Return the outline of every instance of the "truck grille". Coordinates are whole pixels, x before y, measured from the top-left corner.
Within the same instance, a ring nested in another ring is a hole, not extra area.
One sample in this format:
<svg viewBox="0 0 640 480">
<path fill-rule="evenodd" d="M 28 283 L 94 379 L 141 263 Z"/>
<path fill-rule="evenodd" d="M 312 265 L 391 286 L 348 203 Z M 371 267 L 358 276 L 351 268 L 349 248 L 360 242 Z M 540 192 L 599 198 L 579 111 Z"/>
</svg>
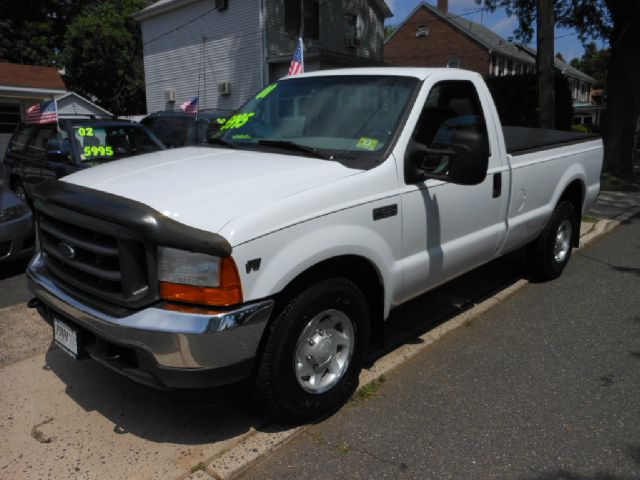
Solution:
<svg viewBox="0 0 640 480">
<path fill-rule="evenodd" d="M 84 296 L 88 295 L 126 308 L 137 308 L 158 299 L 157 286 L 155 271 L 155 254 L 149 246 L 135 238 L 135 232 L 130 232 L 118 225 L 53 205 L 41 205 L 37 215 L 38 235 L 45 265 L 48 271 L 61 283 L 74 293 Z"/>
</svg>

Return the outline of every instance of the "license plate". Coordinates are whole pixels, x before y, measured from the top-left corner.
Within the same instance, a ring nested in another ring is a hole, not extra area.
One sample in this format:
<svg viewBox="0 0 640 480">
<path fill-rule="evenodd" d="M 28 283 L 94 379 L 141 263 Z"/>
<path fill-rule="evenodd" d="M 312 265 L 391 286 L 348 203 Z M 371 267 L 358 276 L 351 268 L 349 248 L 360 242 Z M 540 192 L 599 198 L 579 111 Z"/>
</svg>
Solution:
<svg viewBox="0 0 640 480">
<path fill-rule="evenodd" d="M 78 359 L 78 333 L 76 329 L 56 318 L 54 318 L 54 342 L 64 351 L 75 359 Z"/>
</svg>

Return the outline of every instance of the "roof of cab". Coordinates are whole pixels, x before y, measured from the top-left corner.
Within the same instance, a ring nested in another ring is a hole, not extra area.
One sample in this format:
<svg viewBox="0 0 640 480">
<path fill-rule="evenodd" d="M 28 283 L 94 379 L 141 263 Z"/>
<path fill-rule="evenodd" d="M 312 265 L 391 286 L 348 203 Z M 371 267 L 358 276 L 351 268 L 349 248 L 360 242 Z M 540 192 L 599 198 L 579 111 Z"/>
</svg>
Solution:
<svg viewBox="0 0 640 480">
<path fill-rule="evenodd" d="M 291 77 L 284 77 L 280 80 L 299 78 L 329 76 L 369 75 L 414 77 L 423 80 L 436 73 L 446 73 L 452 76 L 470 78 L 480 76 L 475 72 L 463 69 L 441 68 L 394 67 L 363 67 L 361 68 L 351 68 L 328 70 L 323 70 L 305 73 Z"/>
</svg>

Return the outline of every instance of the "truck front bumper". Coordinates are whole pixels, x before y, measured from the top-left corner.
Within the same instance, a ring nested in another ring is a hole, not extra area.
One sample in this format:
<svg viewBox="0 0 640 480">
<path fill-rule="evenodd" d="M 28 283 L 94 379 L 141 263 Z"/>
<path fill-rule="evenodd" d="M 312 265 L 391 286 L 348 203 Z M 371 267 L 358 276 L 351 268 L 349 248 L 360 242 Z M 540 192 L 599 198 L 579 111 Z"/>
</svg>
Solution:
<svg viewBox="0 0 640 480">
<path fill-rule="evenodd" d="M 274 305 L 273 299 L 245 304 L 215 313 L 187 313 L 164 309 L 162 305 L 149 307 L 124 316 L 114 316 L 80 302 L 55 283 L 45 269 L 41 255 L 37 253 L 27 269 L 28 287 L 41 303 L 38 311 L 50 324 L 56 318 L 78 329 L 82 349 L 95 360 L 136 381 L 157 388 L 196 388 L 217 386 L 241 380 L 249 375 L 254 366 L 259 343 Z"/>
</svg>

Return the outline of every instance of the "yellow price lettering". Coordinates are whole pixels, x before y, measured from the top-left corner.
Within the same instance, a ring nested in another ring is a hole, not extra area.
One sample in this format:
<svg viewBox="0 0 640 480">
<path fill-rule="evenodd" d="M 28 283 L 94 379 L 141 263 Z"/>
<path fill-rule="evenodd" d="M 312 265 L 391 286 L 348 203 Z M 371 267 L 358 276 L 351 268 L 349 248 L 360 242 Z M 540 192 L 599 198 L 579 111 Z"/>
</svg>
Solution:
<svg viewBox="0 0 640 480">
<path fill-rule="evenodd" d="M 82 127 L 78 129 L 78 134 L 83 137 L 86 136 L 94 136 L 93 128 L 89 127 L 84 128 Z"/>
<path fill-rule="evenodd" d="M 113 148 L 110 146 L 84 146 L 84 153 L 85 157 L 98 156 L 113 156 L 114 154 Z"/>
<path fill-rule="evenodd" d="M 248 113 L 238 114 L 233 116 L 225 122 L 224 126 L 219 129 L 222 131 L 239 128 L 245 125 L 256 113 L 252 112 Z"/>
<path fill-rule="evenodd" d="M 270 85 L 261 91 L 256 97 L 256 99 L 262 99 L 267 97 L 278 85 L 279 84 L 275 83 L 271 85 Z"/>
</svg>

